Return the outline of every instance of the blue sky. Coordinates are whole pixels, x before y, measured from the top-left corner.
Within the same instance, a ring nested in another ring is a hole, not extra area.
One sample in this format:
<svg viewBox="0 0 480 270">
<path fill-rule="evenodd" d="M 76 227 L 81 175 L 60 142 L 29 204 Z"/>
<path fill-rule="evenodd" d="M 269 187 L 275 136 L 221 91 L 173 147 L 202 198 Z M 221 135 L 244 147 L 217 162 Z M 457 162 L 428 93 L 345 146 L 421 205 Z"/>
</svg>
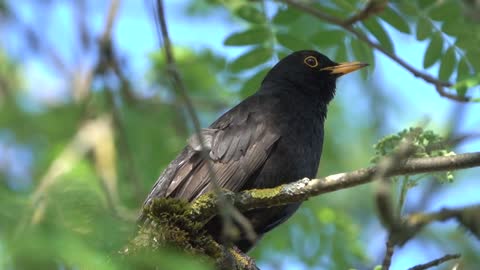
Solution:
<svg viewBox="0 0 480 270">
<path fill-rule="evenodd" d="M 381 86 L 382 91 L 404 106 L 401 113 L 392 110 L 384 119 L 392 129 L 390 133 L 416 123 L 425 118 L 431 119 L 429 127 L 442 130 L 446 127 L 442 126 L 456 108 L 456 103 L 439 96 L 434 87 L 415 77 L 397 64 L 381 54 L 376 53 L 376 69 L 368 75 L 367 80 L 376 80 Z M 184 45 L 198 49 L 207 47 L 212 48 L 232 59 L 240 53 L 241 49 L 223 46 L 223 40 L 230 33 L 242 29 L 242 25 L 225 23 L 221 14 L 214 14 L 207 17 L 186 17 L 181 11 L 187 1 L 166 1 L 167 17 L 173 42 L 180 45 Z M 119 51 L 129 59 L 130 70 L 139 72 L 131 75 L 134 81 L 145 81 L 144 73 L 147 69 L 147 55 L 159 46 L 151 15 L 147 13 L 142 1 L 123 1 L 114 34 Z M 27 91 L 32 99 L 54 100 L 64 98 L 67 93 L 62 81 L 58 79 L 52 71 L 45 67 L 40 60 L 30 57 L 25 60 L 27 73 L 31 74 L 27 83 Z M 70 9 L 60 5 L 54 12 L 48 23 L 56 26 L 45 33 L 47 37 L 70 61 L 79 61 L 75 56 L 69 55 L 69 47 L 74 41 L 68 34 L 71 28 Z M 473 177 L 465 177 L 466 181 L 461 181 L 452 188 L 446 189 L 437 196 L 442 199 L 428 206 L 431 211 L 446 205 L 457 206 L 478 202 L 478 181 L 473 183 Z M 362 91 L 369 90 L 356 87 L 358 76 L 347 76 L 339 82 L 336 102 L 349 103 L 355 102 L 359 106 L 344 106 L 350 115 L 368 115 L 371 109 L 362 99 Z M 421 69 L 423 56 L 427 43 L 420 43 L 412 37 L 397 32 L 387 27 L 394 40 L 397 54 L 414 66 Z M 391 270 L 402 269 L 411 266 L 416 262 L 423 262 L 436 257 L 422 251 L 420 246 L 413 244 L 397 251 Z M 466 105 L 465 117 L 458 129 L 463 133 L 478 133 L 480 109 L 480 104 Z M 98 3 L 99 7 L 89 20 L 97 33 L 102 29 L 106 6 Z M 461 145 L 457 152 L 467 152 L 480 151 L 479 140 Z M 20 4 L 15 7 L 25 18 L 29 18 L 34 22 L 38 20 L 27 5 Z M 12 37 L 5 45 L 13 52 L 19 47 L 19 40 Z M 90 56 L 83 56 L 80 64 L 88 66 L 94 59 Z M 291 269 L 303 269 L 300 263 L 290 263 Z M 479 168 L 469 171 L 467 175 L 480 174 Z M 33 88 L 40 83 L 45 86 L 43 91 Z M 435 75 L 439 67 L 435 66 L 428 71 Z"/>
</svg>

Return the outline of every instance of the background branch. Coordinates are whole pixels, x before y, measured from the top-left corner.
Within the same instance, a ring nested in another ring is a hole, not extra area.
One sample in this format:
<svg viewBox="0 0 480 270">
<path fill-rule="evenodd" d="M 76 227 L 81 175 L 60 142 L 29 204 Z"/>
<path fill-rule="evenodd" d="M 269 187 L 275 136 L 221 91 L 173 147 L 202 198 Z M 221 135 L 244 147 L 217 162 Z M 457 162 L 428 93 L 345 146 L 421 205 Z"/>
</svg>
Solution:
<svg viewBox="0 0 480 270">
<path fill-rule="evenodd" d="M 344 25 L 351 25 L 359 21 L 361 21 L 367 19 L 371 16 L 381 12 L 384 10 L 388 3 L 388 1 L 386 0 L 371 0 L 366 3 L 365 7 L 354 15 L 349 18 L 345 20 Z"/>
<path fill-rule="evenodd" d="M 225 199 L 219 186 L 212 163 L 205 146 L 205 141 L 202 134 L 200 122 L 192 102 L 187 92 L 185 85 L 177 68 L 168 31 L 164 8 L 162 0 L 157 0 L 157 19 L 159 26 L 167 61 L 167 69 L 173 81 L 175 87 L 177 91 L 181 96 L 186 106 L 188 114 L 193 123 L 196 138 L 200 145 L 200 152 L 207 165 L 211 179 L 210 182 L 214 191 L 218 196 L 218 202 L 217 207 L 222 219 L 222 230 L 223 238 L 226 242 L 228 247 L 231 239 L 237 236 L 236 229 L 231 218 L 234 218 L 242 227 L 250 241 L 255 241 L 256 235 L 252 226 L 248 224 L 247 219 L 243 217 L 241 213 L 235 210 L 231 204 Z"/>
<path fill-rule="evenodd" d="M 417 265 L 408 269 L 409 270 L 422 270 L 427 269 L 432 267 L 437 266 L 441 264 L 450 260 L 452 260 L 460 258 L 462 256 L 459 254 L 448 254 L 444 256 L 443 256 L 440 258 L 436 259 L 424 264 Z"/>
<path fill-rule="evenodd" d="M 323 12 L 317 8 L 312 7 L 300 1 L 294 0 L 278 0 L 298 9 L 319 19 L 328 23 L 341 27 L 352 34 L 357 38 L 367 44 L 371 47 L 379 51 L 400 65 L 414 75 L 433 85 L 438 93 L 442 96 L 456 101 L 465 102 L 471 101 L 469 97 L 459 96 L 446 92 L 444 88 L 454 86 L 451 82 L 442 81 L 432 76 L 417 69 L 395 54 L 388 51 L 365 35 L 356 29 L 350 24 L 340 19 Z"/>
</svg>

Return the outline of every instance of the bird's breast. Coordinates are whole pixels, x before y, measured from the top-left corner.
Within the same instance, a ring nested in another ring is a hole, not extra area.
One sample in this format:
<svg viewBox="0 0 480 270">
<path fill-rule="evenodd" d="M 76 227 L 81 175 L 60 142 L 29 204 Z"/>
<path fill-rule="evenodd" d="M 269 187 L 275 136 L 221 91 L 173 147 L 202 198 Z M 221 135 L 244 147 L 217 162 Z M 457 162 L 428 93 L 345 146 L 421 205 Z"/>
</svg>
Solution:
<svg viewBox="0 0 480 270">
<path fill-rule="evenodd" d="M 318 169 L 323 143 L 323 119 L 315 118 L 315 114 L 311 113 L 310 114 L 292 113 L 293 114 L 283 115 L 275 119 L 275 127 L 280 134 L 280 138 L 274 147 L 257 180 L 259 180 L 254 188 L 261 188 L 272 187 L 298 180 L 305 177 L 311 178 L 315 177 Z"/>
</svg>

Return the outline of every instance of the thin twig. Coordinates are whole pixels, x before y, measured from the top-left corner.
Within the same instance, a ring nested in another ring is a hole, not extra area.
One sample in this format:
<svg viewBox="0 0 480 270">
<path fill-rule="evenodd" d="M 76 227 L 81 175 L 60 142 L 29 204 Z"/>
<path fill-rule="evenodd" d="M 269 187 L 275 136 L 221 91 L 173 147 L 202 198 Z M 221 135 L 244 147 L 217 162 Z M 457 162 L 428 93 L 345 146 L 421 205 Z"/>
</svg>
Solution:
<svg viewBox="0 0 480 270">
<path fill-rule="evenodd" d="M 112 35 L 111 35 L 113 28 L 114 23 L 115 23 L 118 12 L 118 11 L 120 4 L 120 0 L 112 0 L 107 14 L 106 21 L 104 28 L 104 30 L 101 36 L 101 40 L 103 41 L 110 40 Z"/>
<path fill-rule="evenodd" d="M 127 176 L 131 181 L 133 188 L 134 194 L 134 198 L 140 203 L 142 200 L 143 196 L 141 179 L 138 175 L 132 149 L 128 140 L 127 129 L 122 121 L 121 112 L 117 107 L 115 103 L 113 91 L 107 86 L 104 91 L 108 105 L 112 114 L 112 118 L 114 127 L 117 132 L 117 137 L 120 150 L 122 155 L 126 160 L 125 164 Z"/>
<path fill-rule="evenodd" d="M 410 268 L 407 270 L 422 270 L 427 269 L 432 267 L 437 266 L 441 264 L 450 260 L 452 260 L 460 258 L 462 256 L 459 254 L 447 254 L 447 255 L 424 264 L 420 264 Z"/>
<path fill-rule="evenodd" d="M 157 21 L 158 21 L 166 57 L 167 63 L 167 70 L 172 78 L 177 91 L 180 95 L 186 106 L 188 114 L 193 124 L 197 138 L 200 144 L 201 148 L 200 152 L 207 165 L 210 176 L 210 183 L 215 193 L 218 194 L 218 207 L 220 215 L 222 219 L 224 236 L 227 236 L 227 239 L 232 238 L 228 235 L 225 235 L 228 228 L 235 228 L 232 219 L 233 206 L 225 199 L 222 191 L 218 184 L 213 165 L 206 150 L 204 139 L 201 132 L 201 126 L 197 114 L 178 70 L 174 56 L 165 16 L 164 6 L 162 0 L 157 0 Z M 247 232 L 247 235 L 255 235 L 250 226 L 244 226 L 243 229 Z M 238 219 L 240 224 L 244 224 L 246 219 Z"/>
<path fill-rule="evenodd" d="M 120 5 L 120 0 L 112 0 L 106 17 L 104 29 L 98 41 L 98 47 L 99 59 L 95 68 L 92 69 L 92 80 L 94 75 L 104 75 L 108 69 L 111 69 L 120 82 L 120 89 L 126 102 L 131 102 L 137 100 L 131 89 L 131 83 L 126 77 L 121 68 L 114 50 L 112 42 L 112 33 Z M 134 192 L 136 200 L 141 200 L 142 188 L 141 182 L 136 169 L 132 151 L 128 142 L 128 138 L 126 128 L 122 122 L 120 112 L 115 104 L 113 94 L 107 86 L 105 92 L 107 96 L 107 101 L 113 116 L 113 123 L 117 132 L 119 145 L 127 161 L 127 171 L 128 177 L 132 182 Z"/>
<path fill-rule="evenodd" d="M 395 214 L 394 208 L 392 202 L 393 202 L 391 194 L 391 182 L 387 176 L 393 169 L 406 161 L 414 152 L 414 148 L 411 142 L 413 138 L 408 138 L 402 142 L 395 153 L 382 159 L 379 163 L 377 167 L 378 168 L 374 178 L 378 179 L 376 193 L 376 203 L 380 219 L 392 235 L 399 229 L 400 223 L 400 217 Z"/>
<path fill-rule="evenodd" d="M 388 2 L 387 0 L 371 0 L 369 1 L 368 1 L 364 8 L 358 12 L 354 15 L 344 21 L 344 25 L 351 25 L 359 21 L 361 21 L 365 20 L 375 14 L 382 12 L 385 8 L 387 6 Z"/>
<path fill-rule="evenodd" d="M 378 168 L 374 178 L 378 179 L 377 182 L 377 187 L 375 195 L 379 217 L 383 224 L 388 230 L 388 239 L 386 245 L 386 251 L 382 266 L 382 270 L 388 270 L 391 264 L 392 259 L 395 247 L 397 243 L 398 235 L 403 235 L 403 228 L 400 214 L 395 213 L 393 205 L 393 201 L 391 193 L 391 180 L 386 177 L 394 168 L 404 163 L 414 152 L 414 148 L 412 144 L 413 137 L 409 136 L 401 142 L 397 149 L 393 154 L 382 159 L 377 166 Z"/>
<path fill-rule="evenodd" d="M 457 208 L 444 208 L 439 211 L 434 212 L 430 213 L 416 213 L 412 214 L 405 218 L 405 225 L 412 227 L 423 227 L 428 224 L 434 221 L 443 221 L 454 218 L 460 219 L 464 213 L 478 213 L 480 210 L 480 205 L 474 205 L 470 206 Z"/>
<path fill-rule="evenodd" d="M 391 265 L 393 254 L 394 256 L 394 251 L 395 245 L 392 239 L 391 235 L 390 234 L 386 243 L 386 249 L 384 258 L 382 262 L 382 270 L 388 270 Z"/>
<path fill-rule="evenodd" d="M 391 180 L 385 177 L 384 178 L 378 179 L 378 183 L 375 192 L 375 203 L 380 220 L 383 225 L 390 230 L 394 231 L 399 222 L 398 221 L 398 217 L 395 213 L 394 208 L 392 204 L 391 191 Z"/>
<path fill-rule="evenodd" d="M 442 81 L 434 77 L 415 68 L 393 53 L 388 51 L 379 44 L 373 41 L 367 36 L 353 27 L 351 24 L 345 24 L 345 21 L 330 15 L 308 5 L 300 1 L 292 0 L 276 0 L 282 2 L 283 2 L 302 11 L 331 24 L 341 27 L 352 34 L 358 39 L 366 43 L 371 47 L 381 52 L 394 61 L 403 67 L 415 76 L 420 78 L 429 83 L 435 86 L 436 91 L 442 96 L 456 101 L 465 102 L 471 101 L 469 97 L 459 96 L 446 92 L 444 88 L 454 86 L 451 82 Z"/>
</svg>

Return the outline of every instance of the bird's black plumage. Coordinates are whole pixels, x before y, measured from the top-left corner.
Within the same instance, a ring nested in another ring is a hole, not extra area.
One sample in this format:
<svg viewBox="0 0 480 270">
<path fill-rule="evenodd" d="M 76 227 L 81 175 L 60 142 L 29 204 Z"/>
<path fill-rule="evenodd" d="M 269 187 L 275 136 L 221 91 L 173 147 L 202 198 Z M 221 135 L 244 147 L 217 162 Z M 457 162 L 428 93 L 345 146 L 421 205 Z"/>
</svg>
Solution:
<svg viewBox="0 0 480 270">
<path fill-rule="evenodd" d="M 223 115 L 202 132 L 216 178 L 220 187 L 234 191 L 256 188 L 268 188 L 295 181 L 304 177 L 315 177 L 321 156 L 324 132 L 324 124 L 328 103 L 334 98 L 336 78 L 366 65 L 357 62 L 342 64 L 337 64 L 318 52 L 305 50 L 292 53 L 276 64 L 265 77 L 259 90 Z M 200 144 L 193 136 L 189 143 L 158 179 L 144 204 L 148 204 L 156 197 L 171 197 L 191 201 L 212 189 L 210 174 L 207 164 L 200 154 Z M 294 213 L 300 204 L 293 204 L 286 206 L 256 210 L 245 213 L 255 229 L 258 235 L 262 235 L 283 222 Z M 211 234 L 218 237 L 221 231 L 217 218 L 206 226 Z M 243 238 L 234 243 L 243 251 L 248 251 L 253 244 Z"/>
</svg>

